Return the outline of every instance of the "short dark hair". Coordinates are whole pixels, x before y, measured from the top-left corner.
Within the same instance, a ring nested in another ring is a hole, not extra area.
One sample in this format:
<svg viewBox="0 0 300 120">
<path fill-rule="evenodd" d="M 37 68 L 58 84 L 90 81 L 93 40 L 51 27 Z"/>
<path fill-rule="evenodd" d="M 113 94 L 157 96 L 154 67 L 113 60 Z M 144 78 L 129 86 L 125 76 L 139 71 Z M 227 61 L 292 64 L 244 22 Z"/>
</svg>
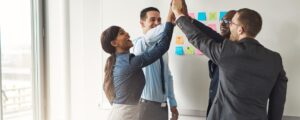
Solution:
<svg viewBox="0 0 300 120">
<path fill-rule="evenodd" d="M 236 12 L 240 15 L 239 16 L 238 20 L 244 28 L 245 31 L 247 35 L 252 37 L 256 37 L 256 36 L 260 31 L 262 27 L 262 18 L 259 13 L 253 10 L 247 8 L 244 8 L 240 9 Z"/>
<path fill-rule="evenodd" d="M 157 8 L 153 7 L 148 7 L 144 9 L 140 12 L 140 20 L 145 20 L 146 18 L 147 12 L 151 11 L 155 11 L 160 12 Z"/>
</svg>

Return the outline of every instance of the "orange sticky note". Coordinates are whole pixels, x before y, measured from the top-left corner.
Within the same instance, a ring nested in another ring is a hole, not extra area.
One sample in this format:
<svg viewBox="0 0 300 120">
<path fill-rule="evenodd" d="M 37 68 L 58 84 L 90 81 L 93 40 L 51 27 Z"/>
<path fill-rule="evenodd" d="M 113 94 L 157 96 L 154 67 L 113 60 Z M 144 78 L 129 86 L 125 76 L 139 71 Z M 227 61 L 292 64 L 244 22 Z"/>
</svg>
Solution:
<svg viewBox="0 0 300 120">
<path fill-rule="evenodd" d="M 176 36 L 176 44 L 184 44 L 183 36 Z"/>
</svg>

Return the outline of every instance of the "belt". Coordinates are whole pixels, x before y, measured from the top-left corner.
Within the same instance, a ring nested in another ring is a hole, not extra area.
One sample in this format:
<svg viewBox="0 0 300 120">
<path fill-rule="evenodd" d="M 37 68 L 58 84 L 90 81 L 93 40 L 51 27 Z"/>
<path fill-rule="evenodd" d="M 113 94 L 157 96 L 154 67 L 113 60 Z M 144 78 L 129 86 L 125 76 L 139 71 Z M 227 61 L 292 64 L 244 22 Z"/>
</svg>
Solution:
<svg viewBox="0 0 300 120">
<path fill-rule="evenodd" d="M 167 107 L 167 102 L 160 102 L 152 101 L 144 99 L 143 100 L 141 97 L 140 102 L 145 103 L 151 103 L 159 105 L 162 107 Z"/>
</svg>

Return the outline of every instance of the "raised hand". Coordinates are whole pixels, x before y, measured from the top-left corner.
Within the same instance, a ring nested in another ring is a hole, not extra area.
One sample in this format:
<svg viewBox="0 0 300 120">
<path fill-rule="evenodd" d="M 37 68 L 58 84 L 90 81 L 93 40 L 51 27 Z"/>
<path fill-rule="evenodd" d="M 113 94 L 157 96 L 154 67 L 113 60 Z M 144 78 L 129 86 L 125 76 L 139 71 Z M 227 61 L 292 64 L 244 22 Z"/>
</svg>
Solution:
<svg viewBox="0 0 300 120">
<path fill-rule="evenodd" d="M 173 22 L 171 23 L 175 24 L 175 16 L 171 8 L 171 7 L 170 5 L 169 12 L 167 18 L 167 22 Z"/>
<path fill-rule="evenodd" d="M 185 1 L 183 0 L 173 0 L 172 3 L 172 10 L 176 17 L 183 15 L 184 15 L 184 10 L 185 12 L 184 7 Z"/>
<path fill-rule="evenodd" d="M 183 14 L 187 16 L 188 16 L 188 12 L 187 7 L 185 0 L 183 0 Z"/>
</svg>

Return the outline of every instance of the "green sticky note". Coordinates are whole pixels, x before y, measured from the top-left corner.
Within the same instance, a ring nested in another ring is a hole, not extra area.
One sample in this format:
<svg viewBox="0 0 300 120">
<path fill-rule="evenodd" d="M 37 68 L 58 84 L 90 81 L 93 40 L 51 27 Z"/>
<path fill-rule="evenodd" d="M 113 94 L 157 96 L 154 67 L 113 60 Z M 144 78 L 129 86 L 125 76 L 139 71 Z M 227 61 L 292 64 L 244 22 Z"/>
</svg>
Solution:
<svg viewBox="0 0 300 120">
<path fill-rule="evenodd" d="M 186 54 L 190 55 L 194 55 L 195 51 L 196 50 L 192 47 L 188 46 L 185 51 L 186 53 Z"/>
<path fill-rule="evenodd" d="M 211 21 L 216 21 L 217 19 L 217 12 L 209 12 L 208 16 L 208 20 Z"/>
</svg>

